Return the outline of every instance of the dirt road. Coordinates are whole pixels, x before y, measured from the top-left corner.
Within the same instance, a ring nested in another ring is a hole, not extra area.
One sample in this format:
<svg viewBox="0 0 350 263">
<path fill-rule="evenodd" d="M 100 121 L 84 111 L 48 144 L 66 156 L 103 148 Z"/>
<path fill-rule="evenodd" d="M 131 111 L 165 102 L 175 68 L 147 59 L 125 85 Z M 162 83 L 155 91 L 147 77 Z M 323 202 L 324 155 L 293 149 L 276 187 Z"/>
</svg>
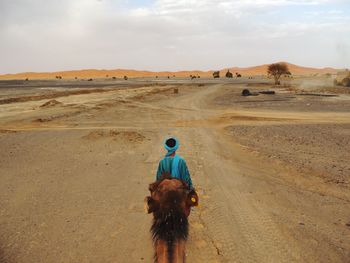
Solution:
<svg viewBox="0 0 350 263">
<path fill-rule="evenodd" d="M 112 91 L 96 94 L 86 94 L 55 98 L 62 103 L 49 108 L 39 108 L 45 101 L 29 101 L 10 106 L 2 105 L 0 109 L 0 175 L 0 259 L 5 262 L 151 262 L 153 253 L 149 231 L 151 216 L 144 213 L 142 200 L 147 194 L 147 184 L 153 181 L 159 159 L 163 156 L 162 141 L 168 135 L 176 135 L 181 143 L 180 154 L 187 160 L 194 184 L 198 190 L 201 202 L 199 207 L 193 210 L 190 219 L 190 238 L 187 245 L 187 262 L 348 262 L 350 257 L 350 228 L 346 225 L 350 219 L 350 190 L 330 184 L 325 184 L 320 178 L 306 176 L 277 162 L 266 162 L 262 157 L 247 150 L 236 142 L 234 137 L 223 128 L 234 124 L 296 123 L 350 123 L 349 112 L 318 112 L 314 114 L 292 111 L 285 112 L 279 111 L 238 110 L 228 106 L 217 106 L 214 99 L 224 93 L 224 86 L 220 84 L 204 86 L 184 85 L 179 88 L 180 94 L 172 94 L 171 87 L 151 87 Z"/>
</svg>

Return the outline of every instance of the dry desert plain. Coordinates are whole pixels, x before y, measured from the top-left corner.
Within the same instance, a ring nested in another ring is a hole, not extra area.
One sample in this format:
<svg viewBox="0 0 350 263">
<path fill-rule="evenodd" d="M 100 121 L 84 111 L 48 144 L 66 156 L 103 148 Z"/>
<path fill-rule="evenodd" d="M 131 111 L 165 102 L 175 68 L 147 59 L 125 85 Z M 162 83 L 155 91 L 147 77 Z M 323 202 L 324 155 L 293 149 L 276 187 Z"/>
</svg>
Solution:
<svg viewBox="0 0 350 263">
<path fill-rule="evenodd" d="M 200 198 L 200 206 L 192 210 L 190 218 L 190 235 L 187 245 L 187 262 L 350 262 L 350 89 L 332 87 L 331 81 L 323 77 L 282 80 L 283 86 L 273 89 L 270 80 L 256 78 L 224 80 L 203 79 L 135 79 L 113 81 L 100 79 L 92 81 L 58 80 L 0 81 L 0 262 L 12 263 L 65 262 L 152 262 L 153 252 L 150 233 L 151 215 L 144 213 L 143 200 L 148 193 L 148 184 L 154 180 L 158 162 L 164 153 L 162 146 L 164 138 L 169 135 L 176 135 L 182 143 L 179 152 L 186 159 Z M 277 94 L 242 97 L 241 92 L 245 87 L 254 92 L 274 89 Z"/>
</svg>

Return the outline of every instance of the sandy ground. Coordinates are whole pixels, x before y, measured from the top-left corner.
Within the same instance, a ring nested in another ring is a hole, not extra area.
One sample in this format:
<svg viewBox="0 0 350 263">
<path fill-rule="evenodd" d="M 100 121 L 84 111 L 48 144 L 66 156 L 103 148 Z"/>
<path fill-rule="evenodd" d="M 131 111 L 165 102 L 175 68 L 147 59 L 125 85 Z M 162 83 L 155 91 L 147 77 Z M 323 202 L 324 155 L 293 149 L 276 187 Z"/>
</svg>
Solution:
<svg viewBox="0 0 350 263">
<path fill-rule="evenodd" d="M 153 252 L 149 231 L 151 216 L 144 213 L 143 198 L 148 194 L 147 187 L 154 179 L 158 162 L 164 153 L 161 145 L 167 135 L 176 135 L 182 144 L 179 152 L 187 161 L 202 204 L 190 214 L 190 238 L 187 244 L 187 262 L 350 262 L 350 191 L 349 186 L 350 96 L 344 93 L 331 97 L 295 95 L 300 91 L 294 87 L 277 89 L 277 95 L 262 95 L 244 98 L 238 95 L 247 86 L 253 90 L 268 89 L 267 84 L 235 82 L 201 80 L 200 84 L 196 82 L 133 83 L 99 88 L 104 91 L 86 92 L 87 87 L 79 87 L 81 92 L 65 87 L 56 87 L 54 83 L 29 87 L 0 87 L 1 99 L 7 99 L 0 106 L 0 262 L 151 262 Z M 179 94 L 173 94 L 173 87 L 179 88 Z"/>
</svg>

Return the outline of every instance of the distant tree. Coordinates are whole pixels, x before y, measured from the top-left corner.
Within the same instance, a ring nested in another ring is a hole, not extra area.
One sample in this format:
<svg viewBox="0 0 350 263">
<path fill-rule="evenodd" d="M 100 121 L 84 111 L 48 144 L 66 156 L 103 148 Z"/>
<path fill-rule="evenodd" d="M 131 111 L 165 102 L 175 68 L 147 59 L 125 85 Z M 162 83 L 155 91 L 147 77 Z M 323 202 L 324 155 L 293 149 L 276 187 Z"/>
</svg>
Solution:
<svg viewBox="0 0 350 263">
<path fill-rule="evenodd" d="M 213 74 L 213 78 L 220 78 L 220 71 L 214 71 Z"/>
<path fill-rule="evenodd" d="M 288 74 L 289 70 L 287 64 L 283 63 L 274 63 L 270 65 L 269 65 L 267 70 L 268 76 L 272 76 L 274 78 L 275 84 L 275 85 L 279 85 L 280 83 L 279 78 L 284 74 Z"/>
<path fill-rule="evenodd" d="M 124 80 L 128 80 L 128 77 L 126 76 L 124 76 Z"/>
<path fill-rule="evenodd" d="M 225 76 L 227 77 L 225 78 L 233 78 L 233 74 L 228 70 Z"/>
<path fill-rule="evenodd" d="M 237 73 L 235 73 L 237 78 L 240 78 L 241 76 L 241 74 L 240 74 L 236 72 Z"/>
</svg>

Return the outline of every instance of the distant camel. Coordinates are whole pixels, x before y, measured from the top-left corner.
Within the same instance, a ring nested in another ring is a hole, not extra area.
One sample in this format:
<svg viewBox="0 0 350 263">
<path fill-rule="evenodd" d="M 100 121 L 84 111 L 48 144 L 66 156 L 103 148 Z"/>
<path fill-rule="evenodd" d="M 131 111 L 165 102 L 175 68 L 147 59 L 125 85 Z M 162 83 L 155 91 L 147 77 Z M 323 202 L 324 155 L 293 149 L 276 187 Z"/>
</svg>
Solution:
<svg viewBox="0 0 350 263">
<path fill-rule="evenodd" d="M 226 74 L 226 78 L 233 78 L 233 74 L 228 70 Z"/>
<path fill-rule="evenodd" d="M 216 78 L 220 78 L 220 71 L 214 71 L 213 73 L 213 77 Z"/>
<path fill-rule="evenodd" d="M 198 196 L 194 190 L 190 191 L 188 189 L 188 185 L 184 182 L 175 178 L 171 178 L 170 174 L 166 173 L 157 182 L 150 184 L 149 189 L 152 195 L 145 198 L 147 211 L 149 213 L 153 213 L 153 221 L 151 229 L 155 252 L 154 257 L 155 263 L 185 263 L 185 244 L 188 237 L 188 217 L 192 206 L 198 206 Z"/>
</svg>

